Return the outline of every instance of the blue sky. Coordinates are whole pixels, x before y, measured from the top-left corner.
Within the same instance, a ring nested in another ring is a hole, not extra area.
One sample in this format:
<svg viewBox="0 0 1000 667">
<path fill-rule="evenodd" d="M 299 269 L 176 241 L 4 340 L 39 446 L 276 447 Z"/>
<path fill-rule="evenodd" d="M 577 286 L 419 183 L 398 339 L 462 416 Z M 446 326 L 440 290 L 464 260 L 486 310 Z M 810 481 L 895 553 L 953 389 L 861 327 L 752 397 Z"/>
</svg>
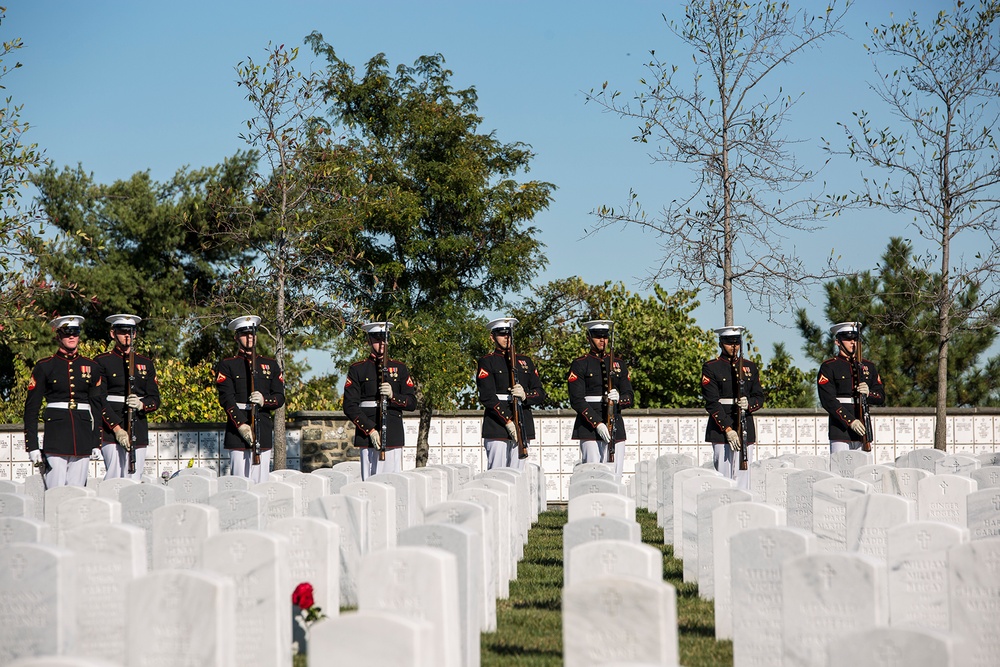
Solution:
<svg viewBox="0 0 1000 667">
<path fill-rule="evenodd" d="M 590 212 L 601 204 L 620 205 L 633 187 L 650 210 L 689 191 L 690 173 L 651 162 L 646 148 L 633 143 L 634 126 L 585 102 L 585 92 L 606 82 L 628 94 L 638 90 L 650 49 L 671 62 L 691 61 L 660 15 L 681 18 L 681 2 L 518 2 L 339 2 L 315 0 L 170 2 L 11 0 L 2 28 L 4 40 L 19 35 L 26 46 L 16 54 L 25 67 L 5 78 L 6 90 L 32 127 L 29 136 L 58 167 L 80 163 L 105 183 L 148 169 L 156 180 L 168 179 L 179 167 L 215 165 L 244 146 L 238 136 L 251 110 L 235 83 L 235 65 L 249 57 L 263 62 L 267 43 L 299 45 L 313 29 L 360 70 L 375 53 L 385 52 L 391 64 L 411 64 L 420 54 L 443 53 L 457 86 L 476 86 L 484 130 L 495 130 L 500 140 L 530 143 L 537 156 L 529 176 L 557 185 L 554 204 L 536 218 L 550 263 L 537 282 L 576 275 L 591 283 L 620 279 L 635 289 L 658 260 L 658 239 L 634 229 L 605 230 L 587 238 L 583 232 L 595 222 Z M 836 122 L 850 122 L 853 110 L 878 108 L 867 86 L 875 75 L 865 49 L 866 21 L 877 25 L 914 10 L 927 19 L 950 4 L 927 0 L 860 2 L 849 13 L 844 37 L 830 39 L 771 80 L 790 94 L 805 93 L 785 131 L 797 141 L 799 161 L 814 168 L 821 165 L 820 137 L 841 141 Z M 907 221 L 858 210 L 813 233 L 789 238 L 799 253 L 822 263 L 831 252 L 842 255 L 844 264 L 857 269 L 873 268 L 892 234 L 920 241 Z M 767 359 L 773 341 L 784 341 L 802 367 L 807 368 L 791 312 L 773 320 L 748 308 L 738 294 L 736 323 L 748 326 Z M 859 166 L 844 160 L 833 160 L 821 174 L 831 190 L 844 192 L 859 182 Z M 696 315 L 701 327 L 722 326 L 722 303 L 703 298 Z M 822 293 L 815 289 L 809 309 L 814 320 L 822 319 Z M 299 67 L 322 64 L 304 47 Z M 803 5 L 817 12 L 826 4 L 809 1 Z M 324 370 L 319 356 L 309 359 L 317 371 Z"/>
</svg>

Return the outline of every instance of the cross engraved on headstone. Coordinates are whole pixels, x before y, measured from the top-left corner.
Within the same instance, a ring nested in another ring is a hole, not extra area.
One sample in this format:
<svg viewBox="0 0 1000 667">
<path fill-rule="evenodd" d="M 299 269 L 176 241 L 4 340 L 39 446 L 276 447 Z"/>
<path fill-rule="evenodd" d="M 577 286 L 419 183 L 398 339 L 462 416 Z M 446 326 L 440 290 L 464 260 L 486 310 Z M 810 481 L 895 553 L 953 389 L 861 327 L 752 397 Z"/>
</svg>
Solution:
<svg viewBox="0 0 1000 667">
<path fill-rule="evenodd" d="M 236 562 L 237 563 L 241 563 L 246 553 L 247 549 L 246 544 L 241 540 L 233 542 L 230 548 L 230 552 Z"/>
<path fill-rule="evenodd" d="M 899 647 L 891 643 L 881 645 L 878 649 L 876 657 L 880 667 L 901 667 L 901 651 Z"/>
<path fill-rule="evenodd" d="M 2 500 L 0 500 L 0 515 L 5 515 L 6 513 L 6 502 Z"/>
<path fill-rule="evenodd" d="M 139 503 L 142 504 L 144 503 L 144 498 L 148 495 L 148 491 L 142 488 L 140 488 L 140 490 L 135 494 L 137 495 L 139 499 Z"/>
<path fill-rule="evenodd" d="M 603 535 L 603 529 L 599 526 L 593 526 L 591 530 L 591 535 L 594 540 L 600 540 Z"/>
<path fill-rule="evenodd" d="M 176 521 L 177 525 L 183 525 L 186 521 L 186 514 L 187 510 L 186 508 L 182 508 L 179 513 L 176 514 Z"/>
<path fill-rule="evenodd" d="M 601 559 L 604 566 L 604 572 L 607 574 L 612 574 L 614 566 L 617 561 L 617 555 L 610 549 L 603 552 Z"/>
<path fill-rule="evenodd" d="M 745 511 L 741 511 L 737 516 L 737 520 L 739 524 L 742 529 L 747 529 L 750 519 L 749 513 Z"/>
<path fill-rule="evenodd" d="M 14 532 L 13 528 L 8 524 L 3 526 L 2 533 L 2 539 L 0 542 L 4 545 L 8 545 L 13 542 Z"/>
<path fill-rule="evenodd" d="M 443 542 L 441 534 L 434 531 L 427 535 L 426 542 L 427 546 L 440 548 Z"/>
<path fill-rule="evenodd" d="M 269 501 L 273 502 L 276 496 L 277 490 L 273 486 L 267 488 L 266 492 Z"/>
<path fill-rule="evenodd" d="M 851 465 L 853 462 L 853 455 L 849 453 L 844 456 L 844 460 L 846 464 Z"/>
<path fill-rule="evenodd" d="M 1000 494 L 999 494 L 992 497 L 991 500 L 994 509 L 1000 511 Z"/>
<path fill-rule="evenodd" d="M 289 532 L 289 535 L 291 539 L 291 543 L 297 545 L 301 543 L 303 534 L 303 529 L 299 526 L 293 526 Z"/>
<path fill-rule="evenodd" d="M 996 472 L 991 472 L 989 476 L 989 477 L 991 484 L 997 484 L 998 480 L 1000 480 L 1000 473 Z"/>
<path fill-rule="evenodd" d="M 461 516 L 461 512 L 457 509 L 453 508 L 447 511 L 447 518 L 450 523 L 458 523 Z"/>
<path fill-rule="evenodd" d="M 732 501 L 731 497 L 728 494 L 720 496 L 719 501 L 720 505 L 725 506 L 731 503 Z"/>
<path fill-rule="evenodd" d="M 589 487 L 589 492 L 592 493 L 598 493 L 600 490 L 597 484 L 590 484 Z"/>
<path fill-rule="evenodd" d="M 909 484 L 910 480 L 910 473 L 906 472 L 901 472 L 903 473 L 899 473 L 899 479 L 905 484 Z"/>
<path fill-rule="evenodd" d="M 991 550 L 986 558 L 985 564 L 987 569 L 991 572 L 997 572 L 1000 568 L 1000 552 L 995 550 Z"/>
<path fill-rule="evenodd" d="M 108 542 L 106 536 L 102 533 L 97 533 L 93 538 L 92 546 L 94 551 L 101 552 L 106 548 Z"/>
<path fill-rule="evenodd" d="M 190 493 L 193 485 L 193 481 L 190 479 L 186 479 L 181 483 L 184 488 L 185 493 Z"/>
<path fill-rule="evenodd" d="M 841 484 L 836 484 L 834 487 L 834 494 L 838 500 L 842 499 L 845 493 L 845 487 Z"/>
<path fill-rule="evenodd" d="M 771 558 L 777 546 L 776 541 L 772 538 L 768 536 L 760 538 L 760 546 L 765 553 L 767 558 Z"/>
<path fill-rule="evenodd" d="M 391 571 L 393 578 L 395 584 L 400 585 L 405 583 L 406 577 L 409 567 L 407 563 L 401 560 L 392 562 Z"/>
<path fill-rule="evenodd" d="M 15 581 L 22 579 L 24 574 L 24 570 L 26 565 L 26 560 L 24 556 L 20 554 L 16 554 L 10 561 L 10 570 L 12 579 Z"/>
<path fill-rule="evenodd" d="M 357 496 L 363 499 L 368 499 L 369 495 L 368 489 L 364 488 L 362 488 L 357 491 Z"/>
<path fill-rule="evenodd" d="M 711 486 L 711 484 L 707 481 L 703 481 L 700 487 L 700 491 L 704 492 L 710 490 Z"/>
<path fill-rule="evenodd" d="M 921 530 L 917 535 L 917 540 L 919 545 L 922 550 L 927 550 L 930 542 L 930 534 L 925 530 Z"/>
<path fill-rule="evenodd" d="M 239 504 L 239 502 L 236 496 L 230 496 L 229 500 L 230 510 L 235 512 Z"/>
<path fill-rule="evenodd" d="M 89 517 L 90 513 L 90 509 L 89 505 L 85 504 L 81 504 L 78 508 L 78 512 L 79 518 L 81 522 L 86 522 Z"/>
<path fill-rule="evenodd" d="M 602 503 L 598 501 L 594 501 L 591 506 L 593 513 L 594 511 L 594 516 L 601 516 L 603 513 L 603 507 Z"/>
<path fill-rule="evenodd" d="M 622 603 L 622 599 L 621 595 L 613 591 L 608 591 L 602 595 L 600 600 L 606 615 L 609 618 L 613 618 L 617 616 Z"/>
<path fill-rule="evenodd" d="M 946 481 L 942 480 L 939 484 L 940 489 L 941 487 L 942 493 L 947 493 L 948 487 L 948 485 Z"/>
<path fill-rule="evenodd" d="M 872 479 L 873 482 L 877 482 L 881 480 L 881 473 L 877 468 L 873 468 L 871 471 L 871 475 Z"/>
<path fill-rule="evenodd" d="M 832 585 L 832 580 L 836 573 L 836 572 L 828 562 L 820 574 L 823 580 L 823 585 L 824 589 L 829 590 Z"/>
</svg>

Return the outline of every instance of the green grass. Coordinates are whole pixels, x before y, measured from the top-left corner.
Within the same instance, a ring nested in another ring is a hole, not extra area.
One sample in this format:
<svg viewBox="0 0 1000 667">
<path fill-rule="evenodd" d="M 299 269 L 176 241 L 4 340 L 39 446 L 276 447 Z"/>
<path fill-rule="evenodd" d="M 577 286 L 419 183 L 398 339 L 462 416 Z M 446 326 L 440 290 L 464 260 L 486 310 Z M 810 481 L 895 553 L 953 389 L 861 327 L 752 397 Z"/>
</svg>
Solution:
<svg viewBox="0 0 1000 667">
<path fill-rule="evenodd" d="M 563 578 L 562 563 L 562 528 L 568 518 L 565 511 L 553 510 L 540 514 L 538 522 L 530 531 L 523 559 L 518 568 L 518 579 L 510 585 L 510 598 L 497 601 L 498 632 L 482 634 L 481 667 L 534 667 L 562 665 L 561 592 Z M 674 559 L 671 547 L 663 545 L 663 530 L 656 525 L 655 514 L 639 509 L 636 517 L 642 528 L 642 541 L 664 552 L 663 568 L 664 579 L 676 587 L 680 659 L 685 667 L 712 667 L 732 665 L 732 645 L 730 641 L 716 642 L 714 636 L 714 611 L 712 603 L 699 599 L 696 585 L 682 582 L 682 562 Z"/>
</svg>

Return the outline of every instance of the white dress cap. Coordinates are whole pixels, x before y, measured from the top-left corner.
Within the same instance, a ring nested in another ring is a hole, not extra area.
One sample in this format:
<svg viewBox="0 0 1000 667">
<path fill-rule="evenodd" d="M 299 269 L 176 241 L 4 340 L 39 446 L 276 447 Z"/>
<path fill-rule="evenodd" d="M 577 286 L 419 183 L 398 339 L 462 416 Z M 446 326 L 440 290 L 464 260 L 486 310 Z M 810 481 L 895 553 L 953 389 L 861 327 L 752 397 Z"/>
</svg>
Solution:
<svg viewBox="0 0 1000 667">
<path fill-rule="evenodd" d="M 137 327 L 142 318 L 138 316 L 129 314 L 115 314 L 104 319 L 114 328 L 119 327 Z"/>
<path fill-rule="evenodd" d="M 382 321 L 378 322 L 370 322 L 362 325 L 362 329 L 369 334 L 384 333 L 388 333 L 390 329 L 394 326 L 392 322 Z"/>
<path fill-rule="evenodd" d="M 494 319 L 488 323 L 487 327 L 491 332 L 498 329 L 511 329 L 518 323 L 517 319 L 509 317 Z"/>
<path fill-rule="evenodd" d="M 745 328 L 741 326 L 728 326 L 726 327 L 718 328 L 714 330 L 718 335 L 720 339 L 728 337 L 741 337 L 743 332 L 745 331 Z"/>
<path fill-rule="evenodd" d="M 228 329 L 235 332 L 244 329 L 256 329 L 262 320 L 259 316 L 249 315 L 247 316 L 241 316 L 234 319 L 228 324 Z"/>
<path fill-rule="evenodd" d="M 67 315 L 69 316 L 64 316 L 53 319 L 50 323 L 53 329 L 57 330 L 63 327 L 81 327 L 85 319 L 81 316 L 75 315 Z"/>
<path fill-rule="evenodd" d="M 859 333 L 860 322 L 842 322 L 833 325 L 830 329 L 830 333 L 835 337 L 842 334 L 849 333 Z"/>
<path fill-rule="evenodd" d="M 613 321 L 609 320 L 592 320 L 584 323 L 583 325 L 588 331 L 599 330 L 603 329 L 608 331 L 613 323 Z"/>
</svg>

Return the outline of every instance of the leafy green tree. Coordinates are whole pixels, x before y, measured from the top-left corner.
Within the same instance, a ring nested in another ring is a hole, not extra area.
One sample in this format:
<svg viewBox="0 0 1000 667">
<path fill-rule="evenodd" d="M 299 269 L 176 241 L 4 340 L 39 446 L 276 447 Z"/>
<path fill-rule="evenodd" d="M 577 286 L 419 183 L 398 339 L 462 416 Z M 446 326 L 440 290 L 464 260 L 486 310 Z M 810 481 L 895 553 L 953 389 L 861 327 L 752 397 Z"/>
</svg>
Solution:
<svg viewBox="0 0 1000 667">
<path fill-rule="evenodd" d="M 867 271 L 828 282 L 825 286 L 826 297 L 825 316 L 827 322 L 860 321 L 863 325 L 863 355 L 875 361 L 885 385 L 888 405 L 925 408 L 935 402 L 939 386 L 936 370 L 939 348 L 935 338 L 922 333 L 933 327 L 938 317 L 933 303 L 912 298 L 914 293 L 931 293 L 937 289 L 942 277 L 928 268 L 927 264 L 914 256 L 909 242 L 897 237 L 891 239 L 883 255 L 877 272 Z M 958 307 L 952 313 L 948 378 L 948 404 L 954 406 L 999 405 L 1000 374 L 994 372 L 1000 364 L 1000 357 L 992 357 L 983 363 L 982 358 L 998 338 L 996 329 L 968 327 L 958 319 L 961 313 L 968 313 L 966 306 L 980 299 L 976 286 L 970 285 L 957 298 Z M 805 340 L 804 352 L 818 364 L 836 353 L 834 343 L 826 327 L 812 323 L 804 310 L 799 310 L 797 316 L 799 330 Z M 993 315 L 1000 314 L 1000 306 L 994 306 Z"/>
<path fill-rule="evenodd" d="M 553 281 L 537 289 L 534 296 L 527 299 L 512 314 L 520 320 L 517 331 L 519 351 L 533 355 L 552 405 L 556 407 L 568 407 L 568 389 L 565 381 L 571 362 L 589 349 L 582 323 L 592 319 L 611 319 L 615 321 L 614 338 L 615 355 L 624 358 L 629 364 L 637 408 L 702 406 L 699 381 L 701 364 L 714 355 L 714 335 L 698 327 L 690 314 L 697 304 L 692 293 L 679 292 L 672 295 L 656 285 L 653 294 L 645 297 L 629 292 L 622 283 L 587 284 L 577 277 Z"/>
<path fill-rule="evenodd" d="M 805 50 L 836 34 L 848 4 L 832 2 L 816 17 L 785 2 L 730 0 L 692 0 L 685 5 L 682 24 L 668 24 L 679 42 L 669 49 L 677 64 L 668 63 L 651 50 L 641 91 L 626 101 L 619 90 L 609 90 L 607 82 L 587 99 L 639 126 L 633 141 L 654 144 L 652 160 L 688 166 L 693 174 L 691 187 L 654 214 L 648 214 L 634 190 L 622 207 L 600 206 L 596 211 L 599 228 L 633 224 L 662 238 L 663 257 L 650 280 L 672 276 L 680 286 L 723 297 L 725 325 L 733 325 L 734 290 L 737 286 L 758 309 L 783 311 L 810 280 L 824 277 L 828 271 L 817 274 L 798 257 L 781 248 L 788 231 L 813 229 L 815 203 L 799 193 L 813 174 L 799 164 L 782 130 L 798 97 L 785 92 L 776 76 Z"/>
<path fill-rule="evenodd" d="M 392 355 L 407 362 L 416 381 L 420 421 L 417 456 L 418 466 L 426 462 L 430 417 L 435 408 L 454 405 L 457 387 L 468 387 L 471 376 L 470 344 L 483 345 L 476 312 L 498 307 L 506 295 L 526 287 L 545 262 L 535 228 L 525 224 L 550 203 L 553 184 L 519 180 L 519 175 L 528 170 L 533 153 L 522 143 L 502 143 L 493 132 L 482 133 L 475 88 L 455 89 L 441 55 L 423 56 L 412 66 L 398 66 L 393 76 L 384 53 L 371 58 L 361 76 L 316 32 L 306 39 L 318 55 L 328 61 L 322 92 L 332 118 L 346 128 L 346 150 L 330 159 L 349 168 L 350 173 L 364 184 L 364 202 L 358 206 L 361 228 L 355 239 L 369 269 L 358 275 L 356 297 L 375 318 L 387 317 L 400 324 L 392 343 Z"/>
<path fill-rule="evenodd" d="M 246 188 L 229 190 L 216 206 L 227 222 L 217 237 L 224 243 L 238 242 L 252 257 L 254 261 L 231 265 L 213 298 L 213 305 L 227 317 L 254 312 L 264 318 L 264 328 L 273 341 L 275 358 L 284 370 L 290 365 L 290 351 L 314 345 L 321 330 L 341 331 L 346 323 L 356 318 L 350 295 L 353 276 L 349 271 L 357 258 L 353 239 L 360 221 L 353 208 L 363 200 L 361 194 L 350 187 L 364 183 L 351 175 L 350 159 L 345 157 L 319 113 L 321 79 L 297 70 L 298 48 L 268 45 L 266 63 L 260 64 L 249 58 L 237 66 L 238 83 L 253 111 L 241 136 L 261 158 Z M 274 467 L 286 467 L 285 420 L 287 405 L 274 413 Z"/>
<path fill-rule="evenodd" d="M 909 333 L 914 337 L 929 337 L 937 346 L 935 365 L 936 448 L 945 449 L 947 406 L 964 391 L 953 392 L 948 388 L 953 368 L 965 372 L 969 367 L 953 363 L 952 356 L 963 353 L 955 348 L 963 332 L 992 336 L 1000 318 L 997 306 L 1000 295 L 1000 245 L 996 213 L 1000 212 L 1000 153 L 997 149 L 997 109 L 1000 87 L 1000 0 L 973 2 L 958 0 L 952 9 L 923 22 L 915 12 L 902 20 L 871 28 L 871 49 L 878 78 L 871 86 L 898 123 L 892 126 L 866 109 L 856 113 L 857 125 L 843 125 L 847 147 L 841 151 L 876 171 L 865 174 L 863 187 L 854 194 L 854 202 L 902 214 L 931 245 L 938 264 L 936 277 L 906 294 L 916 309 L 930 309 L 934 317 L 920 321 Z M 963 239 L 974 245 L 975 252 L 961 255 L 954 252 L 953 244 Z"/>
<path fill-rule="evenodd" d="M 814 388 L 814 378 L 809 374 L 795 367 L 783 343 L 774 343 L 771 360 L 766 367 L 761 367 L 761 382 L 765 392 L 765 408 L 799 408 L 814 407 L 816 403 L 816 392 Z"/>
</svg>

